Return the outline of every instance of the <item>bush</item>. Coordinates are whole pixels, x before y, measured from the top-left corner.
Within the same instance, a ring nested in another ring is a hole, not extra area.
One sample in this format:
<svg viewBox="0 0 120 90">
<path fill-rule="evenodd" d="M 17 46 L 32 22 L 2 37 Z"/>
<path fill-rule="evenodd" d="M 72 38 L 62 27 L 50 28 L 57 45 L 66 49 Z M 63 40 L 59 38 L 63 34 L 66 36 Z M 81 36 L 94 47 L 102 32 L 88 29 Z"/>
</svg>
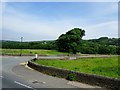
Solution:
<svg viewBox="0 0 120 90">
<path fill-rule="evenodd" d="M 72 72 L 73 73 L 69 73 L 67 79 L 71 81 L 77 80 L 76 79 L 76 74 Z"/>
</svg>

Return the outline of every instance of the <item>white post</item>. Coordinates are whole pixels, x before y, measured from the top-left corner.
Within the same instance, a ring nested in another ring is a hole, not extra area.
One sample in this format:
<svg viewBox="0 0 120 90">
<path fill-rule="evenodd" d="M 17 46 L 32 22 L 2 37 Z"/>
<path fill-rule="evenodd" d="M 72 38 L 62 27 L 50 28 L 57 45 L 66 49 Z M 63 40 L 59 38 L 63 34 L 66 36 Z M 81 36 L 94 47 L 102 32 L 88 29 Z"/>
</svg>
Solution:
<svg viewBox="0 0 120 90">
<path fill-rule="evenodd" d="M 35 58 L 38 59 L 38 54 L 35 54 Z"/>
</svg>

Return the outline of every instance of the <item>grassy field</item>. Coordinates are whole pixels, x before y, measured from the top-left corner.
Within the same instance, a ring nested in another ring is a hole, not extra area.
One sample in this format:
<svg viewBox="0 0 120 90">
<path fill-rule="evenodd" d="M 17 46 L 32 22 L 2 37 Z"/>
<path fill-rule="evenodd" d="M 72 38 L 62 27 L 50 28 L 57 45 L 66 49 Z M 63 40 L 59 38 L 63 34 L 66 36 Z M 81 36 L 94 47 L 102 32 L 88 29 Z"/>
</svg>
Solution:
<svg viewBox="0 0 120 90">
<path fill-rule="evenodd" d="M 22 54 L 26 55 L 29 54 L 37 54 L 35 53 L 42 55 L 63 55 L 68 53 L 64 53 L 53 50 L 42 50 L 28 49 L 23 49 L 22 52 Z M 20 53 L 20 49 L 0 49 L 0 52 L 2 52 L 2 54 L 6 54 L 19 55 Z"/>
<path fill-rule="evenodd" d="M 65 69 L 70 70 L 81 72 L 87 73 L 90 74 L 95 74 L 109 77 L 116 78 L 120 78 L 120 76 L 118 74 L 118 57 L 113 57 L 109 58 L 84 58 L 77 60 L 39 60 L 35 61 L 36 63 L 48 66 L 56 67 L 57 68 L 61 68 Z"/>
</svg>

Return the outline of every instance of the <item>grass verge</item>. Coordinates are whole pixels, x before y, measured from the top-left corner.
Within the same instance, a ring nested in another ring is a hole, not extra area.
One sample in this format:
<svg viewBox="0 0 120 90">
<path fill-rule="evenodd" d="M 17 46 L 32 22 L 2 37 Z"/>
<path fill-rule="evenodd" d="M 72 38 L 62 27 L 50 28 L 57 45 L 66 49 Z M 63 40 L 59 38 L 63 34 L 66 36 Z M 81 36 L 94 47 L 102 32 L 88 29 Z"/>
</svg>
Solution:
<svg viewBox="0 0 120 90">
<path fill-rule="evenodd" d="M 82 58 L 78 60 L 37 60 L 33 62 L 43 65 L 50 66 L 54 67 L 59 68 L 70 70 L 81 72 L 85 73 L 92 74 L 100 75 L 114 78 L 120 78 L 120 76 L 118 74 L 118 57 L 112 57 L 108 58 Z"/>
</svg>

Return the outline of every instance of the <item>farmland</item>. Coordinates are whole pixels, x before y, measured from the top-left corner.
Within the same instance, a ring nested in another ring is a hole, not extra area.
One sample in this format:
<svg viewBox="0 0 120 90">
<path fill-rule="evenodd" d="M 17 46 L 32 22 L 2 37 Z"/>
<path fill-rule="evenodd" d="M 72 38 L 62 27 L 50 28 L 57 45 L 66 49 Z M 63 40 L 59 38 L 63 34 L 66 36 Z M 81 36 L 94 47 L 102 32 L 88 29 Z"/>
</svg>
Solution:
<svg viewBox="0 0 120 90">
<path fill-rule="evenodd" d="M 83 58 L 76 60 L 36 60 L 35 62 L 42 65 L 49 66 L 57 68 L 68 69 L 66 70 L 71 70 L 79 72 L 81 72 L 89 74 L 93 74 L 100 75 L 108 77 L 116 78 L 120 78 L 120 76 L 118 74 L 118 57 L 111 57 L 107 58 Z"/>
<path fill-rule="evenodd" d="M 36 54 L 43 55 L 64 55 L 68 53 L 57 52 L 59 51 L 54 50 L 50 50 L 36 49 L 22 49 L 22 55 L 32 55 Z M 20 53 L 20 49 L 0 49 L 0 53 L 1 51 L 3 55 L 19 55 Z"/>
</svg>

